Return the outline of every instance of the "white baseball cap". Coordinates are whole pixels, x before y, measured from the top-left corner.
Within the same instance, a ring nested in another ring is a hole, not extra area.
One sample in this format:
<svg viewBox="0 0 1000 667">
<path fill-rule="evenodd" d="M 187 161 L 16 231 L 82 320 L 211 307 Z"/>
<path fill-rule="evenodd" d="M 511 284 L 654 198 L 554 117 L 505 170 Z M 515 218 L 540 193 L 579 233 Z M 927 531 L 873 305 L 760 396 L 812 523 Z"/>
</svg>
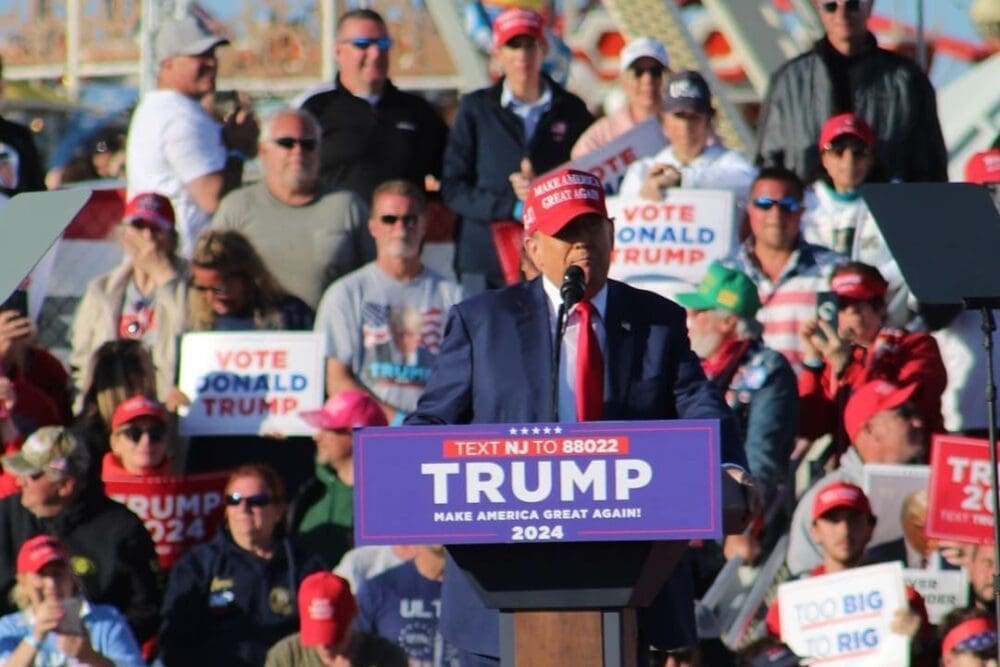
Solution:
<svg viewBox="0 0 1000 667">
<path fill-rule="evenodd" d="M 620 63 L 620 70 L 623 72 L 633 63 L 638 59 L 644 57 L 649 57 L 655 59 L 665 68 L 669 68 L 669 61 L 668 54 L 664 45 L 659 41 L 651 37 L 641 37 L 630 41 L 622 50 L 619 55 Z"/>
</svg>

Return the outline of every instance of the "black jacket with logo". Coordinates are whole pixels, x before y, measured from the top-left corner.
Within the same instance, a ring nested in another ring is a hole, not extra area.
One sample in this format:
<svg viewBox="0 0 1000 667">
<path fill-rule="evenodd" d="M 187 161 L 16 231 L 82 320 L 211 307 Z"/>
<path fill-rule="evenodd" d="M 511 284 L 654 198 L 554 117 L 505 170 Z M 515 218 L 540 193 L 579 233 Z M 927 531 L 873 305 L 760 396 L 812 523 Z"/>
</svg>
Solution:
<svg viewBox="0 0 1000 667">
<path fill-rule="evenodd" d="M 56 536 L 66 544 L 71 553 L 71 567 L 83 585 L 85 597 L 92 602 L 113 605 L 124 614 L 138 640 L 143 642 L 155 633 L 159 624 L 159 606 L 162 590 L 154 544 L 142 521 L 129 509 L 94 490 L 85 492 L 63 512 L 53 518 L 39 518 L 21 505 L 21 493 L 0 500 L 0 615 L 16 611 L 10 599 L 10 593 L 15 583 L 16 558 L 19 548 L 28 539 L 41 533 Z"/>
<path fill-rule="evenodd" d="M 302 552 L 291 540 L 281 538 L 271 560 L 264 560 L 240 548 L 232 539 L 227 530 L 220 529 L 214 539 L 189 551 L 172 567 L 163 605 L 163 624 L 160 635 L 161 657 L 165 665 L 192 666 L 200 665 L 259 666 L 264 663 L 268 649 L 284 637 L 298 631 L 296 594 L 301 581 L 306 575 L 328 568 L 320 557 Z"/>
<path fill-rule="evenodd" d="M 503 81 L 463 96 L 445 150 L 442 195 L 445 204 L 461 218 L 456 247 L 456 265 L 459 271 L 486 274 L 490 282 L 496 284 L 501 272 L 489 227 L 491 222 L 512 220 L 517 200 L 508 177 L 519 170 L 522 158 L 528 157 L 537 176 L 569 161 L 571 148 L 594 119 L 582 101 L 545 76 L 545 82 L 552 94 L 551 106 L 542 114 L 529 144 L 525 141 L 523 123 L 514 112 L 501 106 Z"/>
<path fill-rule="evenodd" d="M 403 178 L 423 188 L 425 175 L 430 174 L 440 178 L 442 157 L 448 130 L 444 122 L 432 106 L 422 97 L 399 90 L 388 81 L 381 97 L 374 106 L 345 89 L 338 78 L 335 89 L 314 95 L 303 103 L 302 108 L 314 114 L 321 125 L 322 137 L 320 148 L 320 181 L 325 189 L 348 189 L 369 203 L 375 187 L 386 180 Z"/>
</svg>

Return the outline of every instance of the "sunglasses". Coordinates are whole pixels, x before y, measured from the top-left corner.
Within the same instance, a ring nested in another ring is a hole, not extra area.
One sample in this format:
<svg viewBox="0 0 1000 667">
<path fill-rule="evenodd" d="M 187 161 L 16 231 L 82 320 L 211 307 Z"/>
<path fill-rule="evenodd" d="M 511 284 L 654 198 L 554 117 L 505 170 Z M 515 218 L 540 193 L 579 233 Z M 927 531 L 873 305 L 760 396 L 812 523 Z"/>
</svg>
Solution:
<svg viewBox="0 0 1000 667">
<path fill-rule="evenodd" d="M 845 142 L 833 142 L 824 147 L 824 151 L 833 153 L 838 156 L 842 156 L 846 152 L 850 152 L 856 157 L 867 157 L 871 154 L 871 150 L 863 143 L 851 141 Z"/>
<path fill-rule="evenodd" d="M 758 197 L 752 200 L 753 207 L 763 210 L 770 210 L 773 206 L 777 205 L 782 212 L 791 213 L 799 211 L 802 207 L 802 204 L 797 198 L 790 197 L 783 197 L 777 200 L 769 197 Z"/>
<path fill-rule="evenodd" d="M 375 44 L 379 51 L 388 51 L 392 45 L 392 39 L 388 37 L 373 38 L 369 37 L 358 37 L 349 39 L 342 40 L 342 43 L 349 43 L 355 48 L 361 50 L 366 50 Z"/>
<path fill-rule="evenodd" d="M 410 228 L 416 225 L 418 218 L 417 214 L 394 215 L 387 214 L 379 216 L 380 222 L 386 225 L 393 225 L 399 221 L 403 222 L 404 227 Z"/>
<path fill-rule="evenodd" d="M 662 78 L 664 71 L 664 67 L 657 65 L 650 65 L 646 66 L 631 66 L 630 69 L 636 79 L 640 79 L 644 75 L 648 74 L 653 78 Z"/>
<path fill-rule="evenodd" d="M 130 225 L 134 229 L 138 231 L 149 231 L 155 234 L 165 231 L 158 225 L 151 222 L 139 219 L 135 219 L 124 224 Z"/>
<path fill-rule="evenodd" d="M 144 434 L 149 436 L 150 441 L 156 442 L 160 442 L 164 440 L 166 433 L 166 429 L 164 425 L 157 424 L 144 427 L 137 425 L 130 425 L 118 431 L 132 442 L 138 443 Z"/>
<path fill-rule="evenodd" d="M 219 297 L 224 296 L 229 293 L 229 289 L 225 284 L 208 286 L 191 283 L 190 288 L 202 294 L 209 293 L 215 297 Z"/>
<path fill-rule="evenodd" d="M 308 152 L 315 150 L 318 144 L 318 140 L 313 138 L 305 138 L 307 139 L 288 137 L 281 137 L 271 140 L 271 142 L 287 150 L 292 150 L 297 144 L 304 151 Z"/>
<path fill-rule="evenodd" d="M 839 5 L 843 5 L 845 12 L 857 12 L 861 6 L 861 0 L 844 0 L 843 2 L 829 1 L 821 4 L 822 9 L 827 13 L 832 14 L 836 12 Z"/>
<path fill-rule="evenodd" d="M 270 494 L 266 493 L 261 493 L 245 496 L 238 493 L 230 493 L 225 496 L 226 505 L 233 507 L 238 506 L 245 501 L 248 506 L 252 508 L 257 508 L 269 506 L 274 500 Z"/>
</svg>

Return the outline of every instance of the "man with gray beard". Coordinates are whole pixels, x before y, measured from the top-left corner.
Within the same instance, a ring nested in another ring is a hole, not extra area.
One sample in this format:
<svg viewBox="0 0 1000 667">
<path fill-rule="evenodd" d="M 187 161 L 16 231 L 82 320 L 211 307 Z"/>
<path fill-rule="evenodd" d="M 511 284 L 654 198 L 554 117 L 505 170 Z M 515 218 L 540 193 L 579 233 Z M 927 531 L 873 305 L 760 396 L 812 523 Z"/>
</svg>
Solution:
<svg viewBox="0 0 1000 667">
<path fill-rule="evenodd" d="M 676 294 L 676 301 L 688 309 L 688 328 L 692 349 L 702 361 L 702 367 L 708 379 L 717 385 L 737 417 L 751 472 L 763 485 L 766 507 L 786 480 L 789 460 L 798 428 L 798 396 L 796 378 L 790 365 L 783 355 L 765 346 L 761 338 L 762 326 L 755 317 L 761 305 L 756 286 L 746 274 L 715 261 L 708 269 L 696 292 Z M 726 545 L 732 547 L 738 540 L 728 539 Z"/>
<path fill-rule="evenodd" d="M 273 113 L 265 124 L 258 148 L 264 178 L 259 183 L 236 190 L 224 198 L 212 221 L 212 227 L 240 231 L 251 241 L 266 264 L 285 289 L 315 309 L 323 292 L 333 281 L 363 265 L 374 257 L 374 244 L 367 228 L 367 206 L 358 196 L 347 190 L 323 193 L 319 185 L 319 124 L 308 111 L 286 108 Z"/>
</svg>

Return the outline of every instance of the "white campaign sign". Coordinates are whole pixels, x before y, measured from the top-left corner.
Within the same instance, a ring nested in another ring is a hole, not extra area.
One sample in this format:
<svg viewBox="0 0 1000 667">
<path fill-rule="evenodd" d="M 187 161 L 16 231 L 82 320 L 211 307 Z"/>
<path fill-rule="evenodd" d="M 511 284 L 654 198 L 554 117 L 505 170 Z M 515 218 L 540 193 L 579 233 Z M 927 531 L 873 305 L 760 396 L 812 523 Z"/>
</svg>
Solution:
<svg viewBox="0 0 1000 667">
<path fill-rule="evenodd" d="M 928 465 L 902 464 L 865 464 L 863 468 L 862 488 L 869 499 L 874 514 L 878 520 L 868 547 L 875 546 L 900 539 L 903 535 L 900 519 L 903 504 L 906 497 L 913 493 L 928 489 L 930 470 Z"/>
<path fill-rule="evenodd" d="M 183 335 L 181 341 L 179 387 L 193 401 L 181 420 L 181 435 L 310 435 L 313 431 L 298 415 L 300 411 L 317 409 L 322 403 L 324 378 L 324 360 L 320 336 L 312 332 L 255 331 L 251 332 L 197 332 Z"/>
<path fill-rule="evenodd" d="M 712 261 L 723 258 L 733 250 L 736 237 L 734 219 L 734 195 L 731 191 L 675 188 L 670 189 L 664 201 L 654 202 L 635 197 L 608 197 L 607 202 L 609 216 L 614 218 L 615 236 L 609 277 L 627 282 L 678 280 L 694 283 L 700 281 Z"/>
<path fill-rule="evenodd" d="M 634 127 L 610 142 L 593 151 L 560 166 L 560 168 L 568 168 L 591 172 L 603 182 L 606 194 L 613 195 L 619 192 L 621 183 L 629 165 L 641 158 L 653 156 L 661 150 L 666 144 L 662 129 L 655 118 L 650 118 Z"/>
<path fill-rule="evenodd" d="M 924 597 L 930 623 L 937 625 L 950 610 L 967 606 L 969 593 L 969 583 L 965 569 L 951 570 L 904 569 L 903 574 L 905 583 L 911 586 Z"/>
<path fill-rule="evenodd" d="M 907 605 L 901 564 L 896 562 L 855 568 L 834 574 L 818 576 L 781 584 L 778 591 L 782 639 L 797 655 L 810 658 L 827 667 L 879 667 L 910 664 L 908 637 L 891 632 L 890 625 L 894 612 Z"/>
</svg>

